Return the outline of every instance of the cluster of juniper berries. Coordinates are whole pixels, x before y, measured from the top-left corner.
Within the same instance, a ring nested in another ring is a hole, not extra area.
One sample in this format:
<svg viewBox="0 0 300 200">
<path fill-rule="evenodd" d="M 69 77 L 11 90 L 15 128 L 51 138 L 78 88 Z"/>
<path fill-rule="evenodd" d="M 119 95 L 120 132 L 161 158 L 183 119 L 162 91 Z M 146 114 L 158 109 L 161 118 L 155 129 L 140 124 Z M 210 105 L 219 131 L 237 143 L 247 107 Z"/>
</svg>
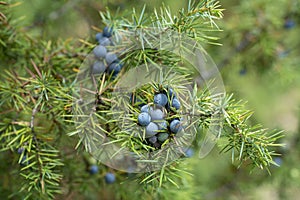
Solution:
<svg viewBox="0 0 300 200">
<path fill-rule="evenodd" d="M 105 72 L 109 75 L 112 75 L 112 77 L 116 77 L 119 73 L 121 70 L 123 66 L 119 59 L 117 54 L 114 52 L 109 52 L 108 48 L 106 47 L 112 46 L 114 45 L 112 40 L 111 39 L 111 38 L 113 34 L 113 28 L 105 27 L 101 33 L 97 33 L 95 37 L 98 43 L 98 44 L 93 50 L 93 52 L 95 59 L 91 67 L 91 70 L 92 74 L 101 74 Z"/>
<path fill-rule="evenodd" d="M 154 95 L 153 102 L 140 107 L 140 113 L 137 118 L 138 125 L 144 127 L 145 138 L 147 143 L 156 148 L 160 148 L 163 143 L 170 138 L 178 133 L 183 129 L 181 119 L 175 116 L 175 115 L 181 106 L 180 102 L 177 97 L 177 95 L 172 88 L 168 88 L 162 90 Z"/>
</svg>

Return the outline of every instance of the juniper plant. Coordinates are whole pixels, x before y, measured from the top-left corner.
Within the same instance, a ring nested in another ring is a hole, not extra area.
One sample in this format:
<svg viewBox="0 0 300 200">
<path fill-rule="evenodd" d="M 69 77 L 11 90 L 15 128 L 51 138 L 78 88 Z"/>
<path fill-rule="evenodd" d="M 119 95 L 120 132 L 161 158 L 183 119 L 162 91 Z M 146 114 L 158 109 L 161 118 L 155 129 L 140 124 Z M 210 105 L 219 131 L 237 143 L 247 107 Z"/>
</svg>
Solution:
<svg viewBox="0 0 300 200">
<path fill-rule="evenodd" d="M 190 145 L 200 149 L 200 156 L 206 156 L 220 137 L 225 138 L 221 152 L 231 152 L 232 160 L 241 163 L 248 161 L 255 167 L 268 170 L 269 166 L 276 163 L 271 159 L 276 153 L 277 141 L 282 135 L 280 131 L 269 131 L 257 125 L 251 126 L 247 121 L 251 116 L 252 112 L 245 109 L 243 102 L 235 100 L 232 94 L 228 95 L 218 89 L 217 79 L 208 80 L 216 75 L 213 71 L 202 69 L 198 71 L 193 66 L 209 62 L 209 58 L 202 47 L 203 43 L 218 44 L 212 31 L 219 31 L 215 21 L 222 18 L 222 11 L 218 2 L 211 0 L 197 3 L 190 1 L 187 6 L 174 15 L 166 5 L 150 14 L 145 12 L 145 6 L 140 13 L 133 10 L 130 18 L 116 18 L 108 11 L 99 13 L 105 26 L 103 33 L 112 38 L 112 44 L 105 46 L 108 54 L 117 56 L 112 60 L 95 57 L 93 53 L 99 48 L 96 41 L 82 40 L 80 44 L 75 41 L 38 41 L 22 32 L 17 21 L 10 16 L 10 8 L 17 4 L 1 2 L 0 33 L 0 63 L 3 70 L 0 87 L 1 105 L 0 136 L 1 144 L 0 149 L 7 162 L 18 169 L 14 179 L 18 181 L 19 188 L 13 188 L 13 195 L 21 195 L 25 199 L 54 199 L 57 194 L 62 193 L 61 184 L 71 180 L 79 175 L 66 173 L 63 168 L 69 165 L 67 160 L 83 157 L 89 168 L 92 164 L 86 158 L 85 150 L 103 164 L 104 173 L 98 173 L 103 179 L 105 174 L 113 174 L 112 178 L 105 177 L 106 182 L 115 182 L 114 174 L 120 171 L 135 172 L 134 180 L 148 192 L 154 192 L 157 187 L 165 187 L 170 183 L 180 188 L 181 175 L 185 173 L 190 174 L 181 166 L 185 161 L 185 152 Z M 152 120 L 149 124 L 154 124 L 157 128 L 150 131 L 156 140 L 146 138 L 147 131 L 140 119 L 141 108 L 145 111 L 145 104 Z M 109 66 L 118 64 L 118 71 L 102 69 L 93 74 L 91 67 L 95 61 Z M 163 97 L 163 104 L 158 103 L 158 95 Z M 75 147 L 78 151 L 77 155 L 71 150 Z M 191 60 L 186 60 L 186 55 L 191 55 Z M 136 76 L 140 76 L 135 83 Z"/>
</svg>

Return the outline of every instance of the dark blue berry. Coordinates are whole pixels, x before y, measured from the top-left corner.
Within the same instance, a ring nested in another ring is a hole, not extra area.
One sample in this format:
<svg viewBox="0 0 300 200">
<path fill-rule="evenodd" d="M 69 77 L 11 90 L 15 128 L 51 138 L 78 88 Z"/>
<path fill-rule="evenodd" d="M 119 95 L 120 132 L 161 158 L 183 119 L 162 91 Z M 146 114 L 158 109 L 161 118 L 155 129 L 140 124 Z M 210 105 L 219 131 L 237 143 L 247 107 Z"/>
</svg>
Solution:
<svg viewBox="0 0 300 200">
<path fill-rule="evenodd" d="M 91 165 L 89 169 L 89 173 L 93 175 L 94 174 L 98 173 L 98 169 L 99 170 L 97 165 Z"/>
<path fill-rule="evenodd" d="M 168 93 L 170 100 L 172 98 L 176 98 L 176 94 L 173 90 L 172 88 L 168 88 Z"/>
<path fill-rule="evenodd" d="M 114 62 L 118 60 L 118 58 L 116 54 L 114 53 L 107 53 L 105 59 L 108 65 L 109 65 Z"/>
<path fill-rule="evenodd" d="M 150 106 L 146 104 L 147 105 L 142 106 L 140 110 L 142 111 L 140 112 L 147 112 L 147 113 L 153 110 L 153 107 Z"/>
<path fill-rule="evenodd" d="M 158 128 L 157 124 L 156 124 L 152 122 L 150 122 L 146 127 L 146 135 L 147 139 L 149 137 L 151 137 L 157 134 L 158 130 Z"/>
<path fill-rule="evenodd" d="M 148 140 L 151 144 L 155 144 L 157 141 L 157 137 L 155 136 L 153 136 L 148 139 Z"/>
<path fill-rule="evenodd" d="M 294 27 L 296 24 L 294 20 L 290 19 L 286 19 L 284 24 L 284 28 L 286 29 L 290 29 Z"/>
<path fill-rule="evenodd" d="M 110 28 L 106 26 L 105 28 L 104 26 L 103 32 L 103 36 L 108 37 L 108 38 L 112 36 L 113 32 L 113 28 L 112 27 Z"/>
<path fill-rule="evenodd" d="M 99 42 L 102 37 L 103 39 L 103 33 L 100 33 L 100 32 L 96 34 L 95 37 L 96 41 L 98 41 Z"/>
<path fill-rule="evenodd" d="M 166 95 L 162 93 L 158 93 L 160 94 L 156 94 L 154 97 L 154 104 L 161 105 L 159 106 L 164 106 L 168 103 L 168 99 Z"/>
<path fill-rule="evenodd" d="M 150 110 L 149 114 L 150 114 L 152 121 L 157 120 L 162 120 L 164 118 L 164 114 L 162 110 L 160 109 L 153 109 L 155 110 Z"/>
<path fill-rule="evenodd" d="M 192 148 L 188 148 L 185 152 L 185 156 L 189 158 L 193 156 L 194 154 L 194 150 Z"/>
<path fill-rule="evenodd" d="M 94 62 L 94 63 L 92 67 L 92 73 L 95 74 L 100 74 L 104 72 L 105 72 L 106 68 L 105 64 L 101 61 L 98 61 Z"/>
<path fill-rule="evenodd" d="M 24 155 L 21 160 L 20 164 L 23 166 L 30 164 L 28 163 L 30 162 L 25 160 L 27 160 L 27 156 L 25 155 Z"/>
<path fill-rule="evenodd" d="M 164 132 L 160 133 L 159 133 L 157 137 L 158 141 L 162 143 L 168 139 L 169 135 L 168 133 Z"/>
<path fill-rule="evenodd" d="M 107 51 L 106 47 L 102 46 L 103 45 L 100 45 L 96 46 L 93 50 L 93 52 L 96 58 L 100 59 L 101 58 L 105 58 L 107 53 Z"/>
<path fill-rule="evenodd" d="M 107 173 L 106 173 L 105 177 L 105 181 L 107 184 L 111 184 L 115 182 L 116 178 L 114 174 L 109 172 Z"/>
<path fill-rule="evenodd" d="M 181 103 L 180 105 L 180 101 L 176 98 L 173 98 L 172 101 L 172 108 L 173 106 L 176 110 L 180 109 Z"/>
<path fill-rule="evenodd" d="M 108 68 L 108 73 L 110 73 L 108 74 L 113 73 L 114 77 L 115 76 L 121 71 L 122 65 L 119 63 L 111 63 Z"/>
<path fill-rule="evenodd" d="M 111 45 L 111 43 L 110 39 L 106 37 L 101 37 L 103 38 L 100 38 L 98 42 L 99 42 L 99 44 L 103 46 L 107 46 Z"/>
<path fill-rule="evenodd" d="M 278 166 L 281 166 L 282 164 L 282 158 L 278 157 L 276 157 L 275 156 L 274 161 Z"/>
<path fill-rule="evenodd" d="M 139 114 L 138 117 L 138 123 L 142 126 L 146 126 L 151 122 L 151 118 L 149 114 L 145 112 L 143 112 Z"/>
<path fill-rule="evenodd" d="M 240 75 L 242 76 L 246 74 L 247 73 L 247 69 L 246 68 L 242 68 L 239 72 Z"/>
<path fill-rule="evenodd" d="M 163 120 L 164 121 L 156 122 L 157 126 L 158 124 L 159 130 L 163 130 L 167 129 L 167 121 Z"/>
<path fill-rule="evenodd" d="M 175 133 L 175 134 L 182 130 L 181 122 L 179 120 L 175 119 L 170 123 L 170 128 L 171 132 Z"/>
<path fill-rule="evenodd" d="M 20 147 L 21 148 L 18 148 L 17 152 L 19 153 L 17 154 L 22 154 L 24 151 L 25 150 L 24 147 Z"/>
</svg>

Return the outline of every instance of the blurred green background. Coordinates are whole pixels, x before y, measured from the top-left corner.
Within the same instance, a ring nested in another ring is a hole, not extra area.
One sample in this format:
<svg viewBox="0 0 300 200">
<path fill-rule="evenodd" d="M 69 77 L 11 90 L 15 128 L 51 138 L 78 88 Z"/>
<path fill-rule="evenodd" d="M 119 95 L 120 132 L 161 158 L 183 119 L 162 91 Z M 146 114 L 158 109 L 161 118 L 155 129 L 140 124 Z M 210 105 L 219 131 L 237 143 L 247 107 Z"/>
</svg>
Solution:
<svg viewBox="0 0 300 200">
<path fill-rule="evenodd" d="M 299 0 L 279 0 L 275 1 L 267 0 L 228 0 L 219 2 L 224 9 L 224 19 L 217 22 L 222 32 L 210 33 L 220 38 L 221 46 L 202 44 L 220 69 L 228 93 L 234 92 L 236 97 L 248 101 L 247 107 L 255 112 L 252 121 L 261 124 L 265 127 L 285 130 L 286 135 L 281 141 L 286 144 L 284 148 L 280 149 L 281 157 L 274 158 L 281 167 L 271 167 L 271 177 L 266 172 L 255 170 L 250 174 L 247 164 L 238 169 L 231 163 L 230 155 L 219 153 L 217 148 L 204 159 L 198 160 L 196 151 L 194 156 L 187 160 L 186 167 L 196 175 L 187 178 L 187 183 L 180 189 L 174 188 L 162 189 L 162 192 L 169 194 L 171 199 L 268 199 L 272 200 L 281 199 L 300 199 L 300 141 L 299 137 L 300 107 L 300 4 Z M 13 13 L 15 18 L 21 18 L 21 29 L 34 37 L 42 36 L 45 40 L 55 40 L 62 38 L 66 40 L 71 38 L 88 40 L 94 43 L 94 36 L 96 32 L 92 27 L 103 28 L 104 24 L 101 21 L 98 10 L 103 10 L 107 7 L 114 13 L 129 15 L 133 6 L 138 12 L 146 3 L 148 12 L 152 12 L 153 8 L 157 8 L 163 3 L 169 6 L 173 12 L 187 5 L 187 1 L 157 0 L 103 0 L 99 1 L 93 0 L 82 1 L 78 0 L 57 0 L 53 1 L 27 0 L 20 5 L 14 8 Z M 121 189 L 117 184 L 102 188 L 93 188 L 93 177 L 87 180 L 86 188 L 79 188 L 80 195 L 71 197 L 73 199 L 114 199 Z M 62 195 L 57 199 L 65 199 L 68 197 Z"/>
</svg>

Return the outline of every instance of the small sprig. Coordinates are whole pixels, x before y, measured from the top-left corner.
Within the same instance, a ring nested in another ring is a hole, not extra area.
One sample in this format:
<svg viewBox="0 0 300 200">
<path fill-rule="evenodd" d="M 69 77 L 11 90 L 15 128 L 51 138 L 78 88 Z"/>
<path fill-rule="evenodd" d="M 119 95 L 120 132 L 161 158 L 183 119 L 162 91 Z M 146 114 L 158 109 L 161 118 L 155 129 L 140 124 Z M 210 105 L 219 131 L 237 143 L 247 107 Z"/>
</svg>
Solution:
<svg viewBox="0 0 300 200">
<path fill-rule="evenodd" d="M 206 35 L 205 32 L 217 31 L 219 29 L 215 21 L 221 19 L 223 16 L 223 9 L 220 8 L 219 2 L 215 1 L 200 1 L 198 4 L 193 1 L 189 0 L 187 9 L 182 8 L 177 15 L 173 15 L 168 7 L 164 6 L 160 9 L 160 13 L 155 10 L 155 14 L 154 23 L 156 23 L 156 26 L 161 27 L 161 29 L 171 28 L 172 30 L 176 30 L 177 32 L 186 34 L 190 37 L 200 42 L 206 42 L 212 44 L 218 44 L 214 41 L 218 38 Z"/>
<path fill-rule="evenodd" d="M 250 160 L 253 166 L 268 170 L 270 174 L 269 169 L 270 165 L 275 165 L 277 164 L 273 161 L 273 157 L 279 155 L 276 152 L 275 148 L 284 146 L 282 145 L 284 144 L 278 143 L 279 139 L 283 137 L 283 131 L 272 130 L 268 130 L 261 127 L 261 125 L 257 125 L 251 126 L 248 122 L 252 114 L 252 112 L 248 110 L 245 110 L 243 101 L 236 101 L 232 95 L 226 98 L 226 105 L 224 111 L 226 127 L 224 131 L 224 136 L 228 140 L 226 144 L 220 152 L 224 152 L 231 151 L 232 159 L 232 163 L 236 160 L 239 161 L 239 166 L 240 166 L 247 161 Z"/>
</svg>

